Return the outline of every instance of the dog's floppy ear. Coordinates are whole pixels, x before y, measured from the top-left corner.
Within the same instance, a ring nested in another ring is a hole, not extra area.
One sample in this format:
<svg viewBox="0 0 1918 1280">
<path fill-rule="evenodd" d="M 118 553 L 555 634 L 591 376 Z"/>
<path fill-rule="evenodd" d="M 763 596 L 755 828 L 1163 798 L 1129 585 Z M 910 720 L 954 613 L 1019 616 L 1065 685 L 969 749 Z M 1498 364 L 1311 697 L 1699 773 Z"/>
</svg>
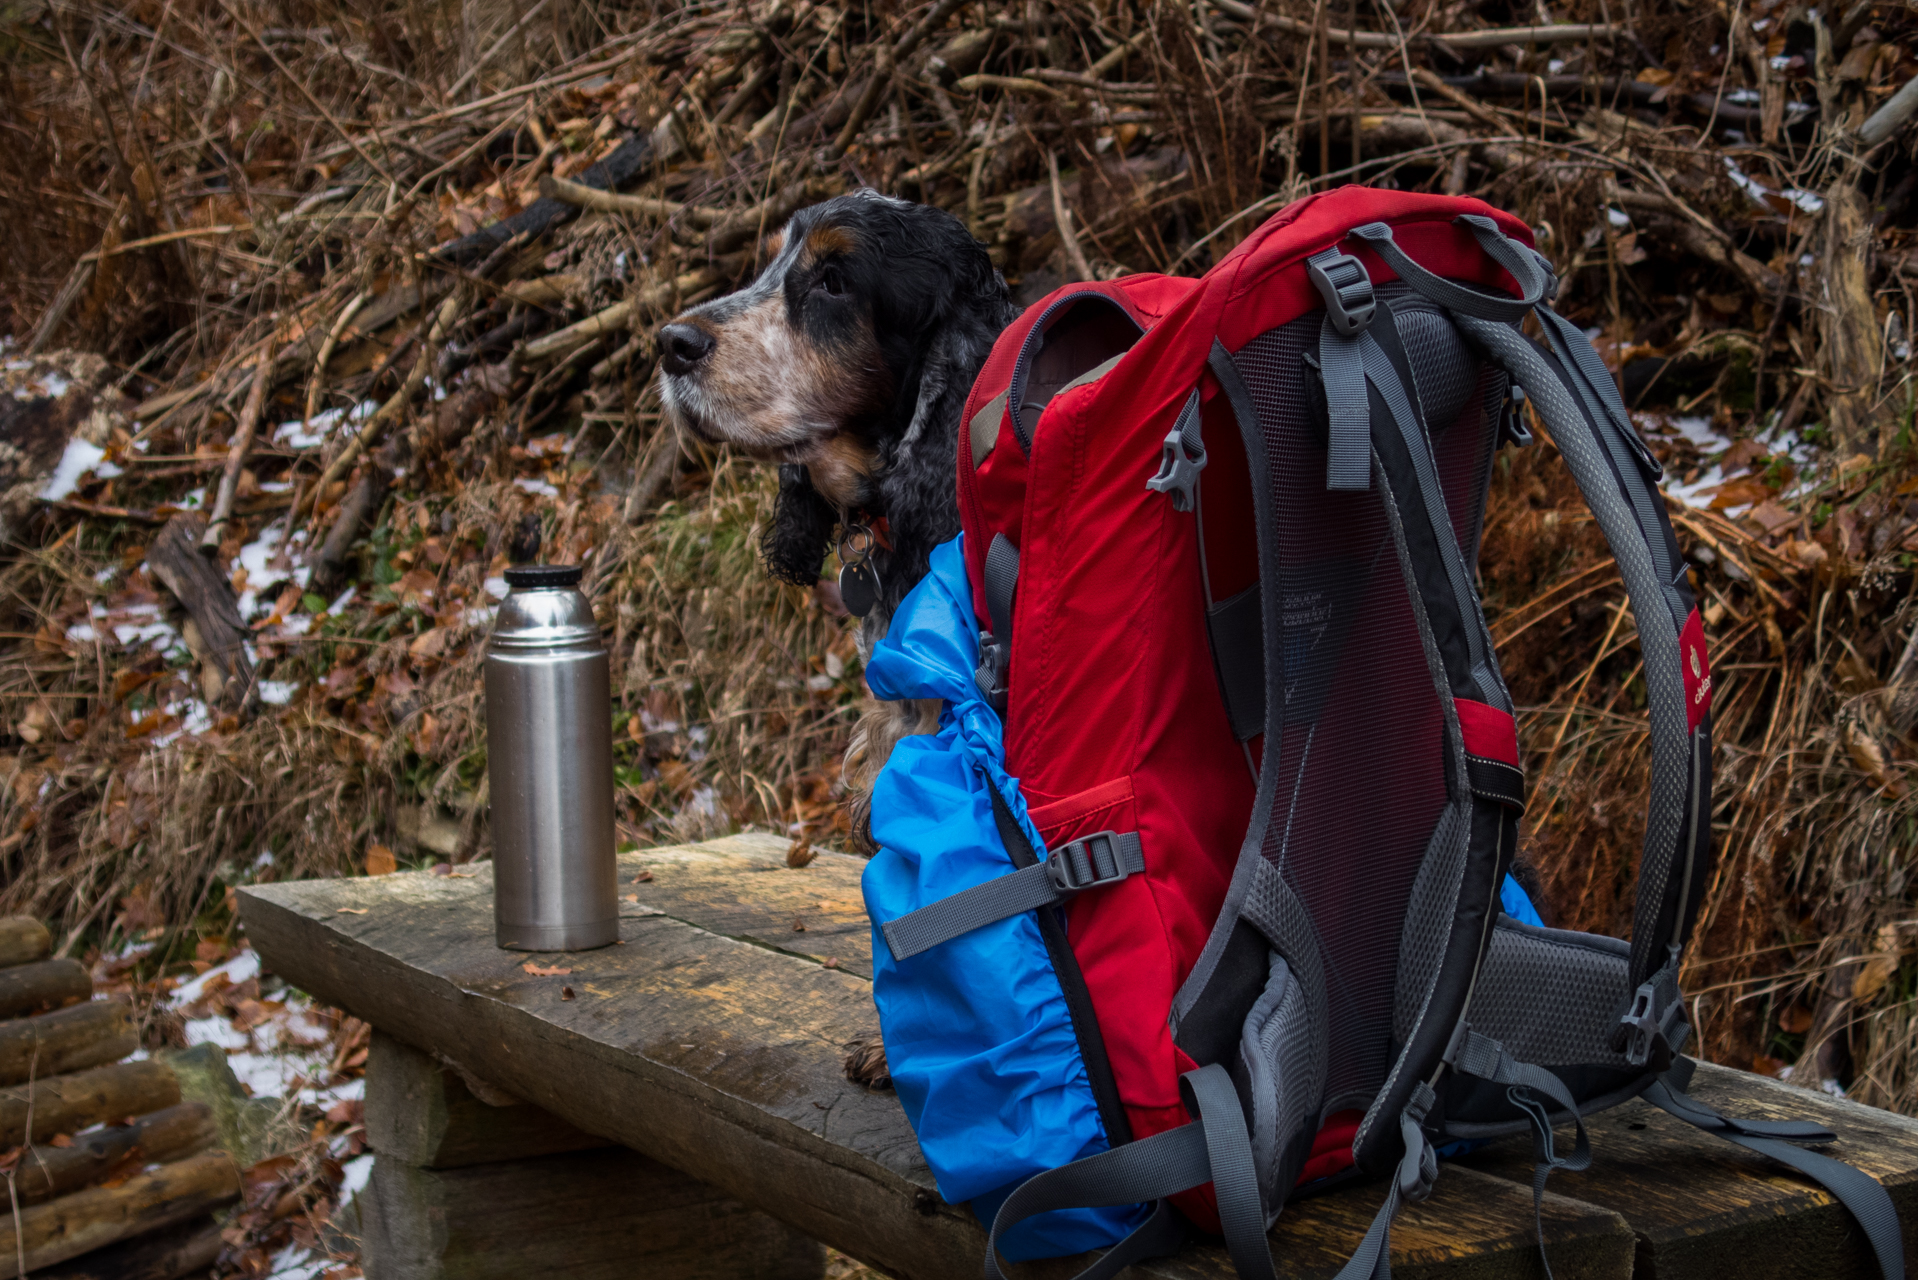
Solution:
<svg viewBox="0 0 1918 1280">
<path fill-rule="evenodd" d="M 809 587 L 817 582 L 839 514 L 812 485 L 807 467 L 791 463 L 779 466 L 779 488 L 771 523 L 762 533 L 760 547 L 769 575 L 783 581 Z"/>
</svg>

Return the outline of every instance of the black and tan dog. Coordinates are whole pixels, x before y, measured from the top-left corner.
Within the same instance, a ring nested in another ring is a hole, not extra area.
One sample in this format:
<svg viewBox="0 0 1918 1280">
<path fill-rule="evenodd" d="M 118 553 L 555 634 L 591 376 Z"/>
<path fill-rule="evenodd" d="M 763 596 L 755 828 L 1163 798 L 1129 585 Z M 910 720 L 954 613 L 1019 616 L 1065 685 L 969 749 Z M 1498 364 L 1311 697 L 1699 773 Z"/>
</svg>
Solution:
<svg viewBox="0 0 1918 1280">
<path fill-rule="evenodd" d="M 872 528 L 876 598 L 861 627 L 863 649 L 884 635 L 894 607 L 925 574 L 932 549 L 959 531 L 954 479 L 957 432 L 966 396 L 996 337 L 1019 313 L 985 249 L 954 216 L 934 208 L 861 191 L 799 211 L 772 243 L 769 266 L 748 288 L 682 313 L 658 332 L 662 402 L 680 428 L 782 467 L 779 497 L 761 547 L 772 575 L 802 585 L 814 584 L 836 533 Z M 898 738 L 936 726 L 937 705 L 881 704 L 863 717 L 845 761 L 856 836 L 869 844 L 869 786 Z"/>
</svg>

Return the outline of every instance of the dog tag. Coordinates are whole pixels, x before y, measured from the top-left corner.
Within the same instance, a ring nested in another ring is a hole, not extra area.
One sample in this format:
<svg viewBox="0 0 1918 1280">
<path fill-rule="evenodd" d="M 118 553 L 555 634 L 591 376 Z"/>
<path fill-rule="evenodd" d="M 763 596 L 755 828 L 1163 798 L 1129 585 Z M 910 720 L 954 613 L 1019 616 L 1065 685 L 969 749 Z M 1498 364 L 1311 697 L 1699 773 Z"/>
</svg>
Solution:
<svg viewBox="0 0 1918 1280">
<path fill-rule="evenodd" d="M 838 580 L 841 602 L 851 615 L 864 618 L 873 610 L 879 598 L 880 584 L 877 574 L 867 559 L 842 565 Z"/>
</svg>

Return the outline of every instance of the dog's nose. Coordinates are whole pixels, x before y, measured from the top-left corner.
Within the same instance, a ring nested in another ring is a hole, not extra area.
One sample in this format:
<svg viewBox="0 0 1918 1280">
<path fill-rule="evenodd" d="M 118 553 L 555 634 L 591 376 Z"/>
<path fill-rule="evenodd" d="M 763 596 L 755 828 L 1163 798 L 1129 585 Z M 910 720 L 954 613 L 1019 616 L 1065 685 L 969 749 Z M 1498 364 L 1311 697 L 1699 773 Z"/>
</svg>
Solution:
<svg viewBox="0 0 1918 1280">
<path fill-rule="evenodd" d="M 682 323 L 671 323 L 657 331 L 661 366 L 670 375 L 681 376 L 691 373 L 695 367 L 710 357 L 716 345 L 714 337 L 694 325 Z"/>
</svg>

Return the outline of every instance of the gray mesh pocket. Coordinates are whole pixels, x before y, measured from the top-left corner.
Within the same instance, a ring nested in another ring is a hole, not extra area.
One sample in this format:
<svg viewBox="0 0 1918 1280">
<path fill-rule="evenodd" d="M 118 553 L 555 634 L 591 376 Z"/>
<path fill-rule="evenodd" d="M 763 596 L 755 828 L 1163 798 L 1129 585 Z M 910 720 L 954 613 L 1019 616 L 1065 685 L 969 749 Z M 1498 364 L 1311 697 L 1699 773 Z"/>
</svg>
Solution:
<svg viewBox="0 0 1918 1280">
<path fill-rule="evenodd" d="M 1245 1019 L 1233 1076 L 1248 1117 L 1255 1166 L 1269 1223 L 1276 1219 L 1305 1162 L 1319 1122 L 1326 1067 L 1325 1027 L 1315 1024 L 1305 990 L 1284 959 L 1275 952 L 1270 954 L 1267 986 Z"/>
<path fill-rule="evenodd" d="M 1516 1060 L 1549 1067 L 1581 1065 L 1625 1067 L 1624 1057 L 1610 1045 L 1631 991 L 1628 975 L 1630 944 L 1607 936 L 1528 926 L 1503 915 L 1498 921 L 1466 1017 L 1472 1028 L 1500 1042 Z"/>
</svg>

